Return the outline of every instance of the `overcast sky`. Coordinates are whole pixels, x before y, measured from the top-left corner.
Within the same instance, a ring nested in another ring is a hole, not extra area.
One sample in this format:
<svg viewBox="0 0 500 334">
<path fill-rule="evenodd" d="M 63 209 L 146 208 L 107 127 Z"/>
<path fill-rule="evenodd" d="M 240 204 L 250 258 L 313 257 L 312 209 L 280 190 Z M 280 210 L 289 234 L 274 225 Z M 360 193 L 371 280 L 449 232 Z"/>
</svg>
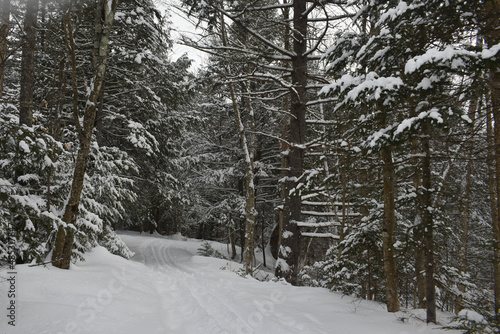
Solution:
<svg viewBox="0 0 500 334">
<path fill-rule="evenodd" d="M 171 6 L 171 4 L 180 4 L 180 0 L 154 0 L 162 11 L 168 10 L 170 14 L 170 20 L 172 23 L 171 30 L 172 28 L 172 36 L 176 41 L 180 36 L 182 34 L 187 35 L 191 35 L 195 34 L 195 27 L 185 15 Z M 172 60 L 175 60 L 187 52 L 189 58 L 194 60 L 192 67 L 192 71 L 196 71 L 200 66 L 206 56 L 199 51 L 189 47 L 175 43 L 172 53 Z"/>
</svg>

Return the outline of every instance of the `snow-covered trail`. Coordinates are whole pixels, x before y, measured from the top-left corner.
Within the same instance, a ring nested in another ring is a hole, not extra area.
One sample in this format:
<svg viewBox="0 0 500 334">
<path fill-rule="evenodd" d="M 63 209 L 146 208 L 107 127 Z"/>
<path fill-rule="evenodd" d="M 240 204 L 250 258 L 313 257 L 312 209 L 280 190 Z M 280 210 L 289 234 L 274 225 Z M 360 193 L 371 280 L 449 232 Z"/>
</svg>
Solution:
<svg viewBox="0 0 500 334">
<path fill-rule="evenodd" d="M 172 334 L 263 333 L 278 334 L 282 333 L 321 334 L 434 334 L 451 333 L 429 327 L 415 318 L 403 323 L 392 314 L 387 313 L 384 306 L 374 302 L 361 301 L 317 288 L 295 287 L 278 282 L 264 282 L 238 276 L 235 271 L 241 269 L 241 265 L 231 261 L 197 256 L 197 250 L 202 245 L 200 240 L 146 236 L 135 233 L 125 233 L 120 236 L 136 254 L 131 261 L 113 255 L 100 246 L 86 254 L 86 261 L 77 263 L 68 271 L 51 267 L 30 267 L 26 265 L 17 266 L 16 327 L 8 326 L 5 320 L 0 320 L 0 333 L 43 334 L 76 333 L 100 334 Z M 4 308 L 6 285 L 0 278 L 0 306 Z M 225 245 L 212 243 L 213 247 L 221 252 L 225 252 Z"/>
<path fill-rule="evenodd" d="M 224 260 L 196 256 L 196 250 L 200 245 L 184 241 L 122 235 L 122 239 L 136 254 L 133 259 L 142 262 L 154 271 L 154 287 L 166 316 L 163 322 L 169 333 L 335 333 L 343 334 L 356 333 L 387 334 L 436 333 L 422 323 L 418 326 L 401 323 L 395 316 L 385 312 L 385 306 L 372 302 L 362 302 L 349 297 L 343 297 L 322 289 L 292 286 L 273 282 L 260 282 L 253 279 L 242 279 L 229 270 L 220 270 L 220 268 L 234 269 L 241 267 L 237 264 Z"/>
<path fill-rule="evenodd" d="M 287 300 L 285 294 L 272 283 L 265 289 L 266 284 L 250 279 L 240 278 L 230 271 L 220 270 L 220 268 L 227 268 L 231 265 L 239 269 L 239 265 L 223 260 L 196 256 L 196 251 L 189 242 L 173 241 L 166 242 L 165 239 L 122 235 L 122 239 L 136 255 L 133 259 L 143 263 L 152 269 L 151 283 L 157 294 L 161 308 L 166 316 L 162 321 L 168 333 L 302 333 L 329 333 L 328 329 L 322 327 L 320 321 L 304 310 L 300 316 L 291 317 L 281 309 Z"/>
</svg>

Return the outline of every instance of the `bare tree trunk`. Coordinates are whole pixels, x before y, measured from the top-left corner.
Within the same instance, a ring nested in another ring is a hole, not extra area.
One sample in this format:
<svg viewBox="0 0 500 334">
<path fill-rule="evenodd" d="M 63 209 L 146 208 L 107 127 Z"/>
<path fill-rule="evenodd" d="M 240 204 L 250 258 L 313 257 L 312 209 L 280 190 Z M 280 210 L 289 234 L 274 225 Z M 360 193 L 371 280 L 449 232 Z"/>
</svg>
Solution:
<svg viewBox="0 0 500 334">
<path fill-rule="evenodd" d="M 424 228 L 425 262 L 426 299 L 427 313 L 427 323 L 436 323 L 436 308 L 435 291 L 434 268 L 434 261 L 433 220 L 431 211 L 432 209 L 432 193 L 431 166 L 430 145 L 431 125 L 429 119 L 422 122 L 422 149 L 423 153 L 422 164 L 422 208 L 422 224 Z"/>
<path fill-rule="evenodd" d="M 248 274 L 253 274 L 253 258 L 254 250 L 255 228 L 256 215 L 255 202 L 254 163 L 255 140 L 254 117 L 250 99 L 246 100 L 249 111 L 249 115 L 251 122 L 252 132 L 249 146 L 246 135 L 246 131 L 242 121 L 241 116 L 237 102 L 234 86 L 232 82 L 229 85 L 235 121 L 240 140 L 241 147 L 243 151 L 245 163 L 245 192 L 246 204 L 245 208 L 246 226 L 245 240 L 244 259 L 245 272 Z M 223 45 L 228 46 L 223 15 L 221 15 L 221 33 Z"/>
<path fill-rule="evenodd" d="M 398 290 L 398 278 L 395 259 L 394 240 L 394 231 L 396 222 L 395 213 L 395 179 L 391 148 L 390 146 L 386 146 L 381 149 L 381 155 L 383 163 L 383 183 L 384 203 L 383 242 L 383 247 L 384 268 L 386 280 L 386 288 L 387 308 L 389 312 L 398 312 L 400 308 Z"/>
<path fill-rule="evenodd" d="M 495 290 L 494 288 L 495 300 L 495 314 L 500 315 L 500 223 L 499 219 L 500 215 L 500 191 L 500 87 L 491 87 L 491 101 L 493 112 L 495 123 L 494 121 L 495 159 L 495 174 L 497 201 L 496 205 L 497 213 L 497 219 L 493 221 L 494 252 L 494 282 Z M 495 74 L 499 84 L 500 82 L 500 73 Z"/>
<path fill-rule="evenodd" d="M 285 278 L 290 283 L 296 286 L 298 273 L 300 246 L 300 232 L 297 224 L 301 219 L 301 195 L 296 189 L 303 171 L 304 149 L 306 124 L 305 120 L 307 97 L 306 91 L 307 79 L 307 57 L 306 53 L 307 47 L 307 26 L 308 20 L 306 8 L 306 0 L 294 0 L 293 5 L 293 45 L 294 55 L 292 59 L 292 72 L 291 77 L 293 88 L 291 94 L 289 139 L 290 145 L 288 155 L 288 171 L 285 182 L 285 198 L 283 210 L 283 231 L 281 236 L 282 240 L 275 272 L 276 276 Z"/>
<path fill-rule="evenodd" d="M 285 210 L 284 212 L 286 193 L 286 186 L 284 181 L 281 181 L 280 186 L 280 201 L 281 209 L 279 215 L 279 220 L 277 228 L 278 232 L 278 242 L 277 246 L 276 259 L 280 259 L 280 251 L 282 243 L 282 237 L 284 222 Z M 289 118 L 288 114 L 289 108 L 289 96 L 285 96 L 283 99 L 283 105 L 282 107 L 284 112 L 281 127 L 281 138 L 284 139 L 288 137 L 289 127 Z M 281 151 L 281 180 L 285 180 L 287 175 L 288 163 L 287 153 L 289 149 L 288 145 L 284 141 L 280 143 Z M 283 43 L 286 50 L 290 50 L 290 30 L 288 26 L 285 26 L 283 33 Z M 283 8 L 283 18 L 288 21 L 289 19 L 289 8 Z M 285 68 L 289 68 L 289 63 L 284 61 L 283 65 Z M 283 3 L 287 3 L 289 0 L 283 0 Z"/>
<path fill-rule="evenodd" d="M 499 220 L 500 216 L 500 196 L 497 195 L 500 193 L 500 67 L 498 62 L 492 62 L 489 71 L 489 78 L 488 82 L 490 91 L 491 107 L 494 120 L 494 139 L 495 165 L 496 197 L 497 202 L 496 207 L 497 212 L 496 217 L 493 221 L 494 251 L 494 284 L 495 306 L 495 314 L 500 315 L 500 224 Z M 484 11 L 485 18 L 483 34 L 488 47 L 492 47 L 500 42 L 500 29 L 497 28 L 500 26 L 500 0 L 490 0 L 485 2 L 484 6 L 485 12 Z"/>
<path fill-rule="evenodd" d="M 474 152 L 473 138 L 474 136 L 474 127 L 472 126 L 469 131 L 469 138 L 465 145 L 467 156 L 467 160 L 465 182 L 463 193 L 460 220 L 461 218 L 461 237 L 458 251 L 459 269 L 462 273 L 466 273 L 468 270 L 468 250 L 469 228 L 471 216 L 471 208 L 470 206 L 471 198 L 472 177 L 473 167 L 472 163 Z M 470 102 L 468 114 L 470 119 L 474 122 L 478 104 L 478 98 Z M 455 306 L 455 312 L 458 313 L 463 307 L 463 297 L 459 294 Z M 465 285 L 461 284 L 458 284 L 458 288 L 461 293 L 465 293 L 466 289 Z"/>
<path fill-rule="evenodd" d="M 263 266 L 266 267 L 267 267 L 266 258 L 266 244 L 264 236 L 265 229 L 264 226 L 264 221 L 262 221 L 261 224 L 261 243 L 263 259 Z"/>
<path fill-rule="evenodd" d="M 499 213 L 497 207 L 498 203 L 497 186 L 496 180 L 497 176 L 496 171 L 495 142 L 495 136 L 493 126 L 493 118 L 491 104 L 491 102 L 488 98 L 487 107 L 487 139 L 488 143 L 487 158 L 488 173 L 489 195 L 491 214 L 492 218 L 493 232 L 494 234 L 498 232 L 498 226 L 500 226 L 499 217 Z M 494 259 L 493 263 L 494 267 L 494 277 L 496 278 L 496 274 L 500 272 L 500 271 L 497 267 L 500 262 L 500 255 L 498 252 L 498 248 L 495 248 L 494 253 Z M 500 290 L 495 289 L 495 292 Z M 498 282 L 496 279 L 495 283 Z"/>
<path fill-rule="evenodd" d="M 233 227 L 231 225 L 229 228 L 229 233 L 230 233 L 229 237 L 231 246 L 231 259 L 235 259 L 237 254 L 236 250 L 235 237 L 235 232 Z"/>
<path fill-rule="evenodd" d="M 422 205 L 418 202 L 422 199 L 418 195 L 415 201 L 417 201 L 416 205 L 417 209 L 415 220 L 415 244 L 416 242 L 415 261 L 416 287 L 416 295 L 415 308 L 426 308 L 425 294 L 426 296 L 425 287 L 425 276 L 424 274 L 425 270 L 424 237 L 423 239 L 424 229 L 422 219 Z M 417 165 L 418 143 L 415 137 L 412 141 L 412 154 L 416 158 L 412 158 L 415 169 L 414 180 L 414 188 L 418 193 L 420 191 L 421 181 L 420 169 Z"/>
<path fill-rule="evenodd" d="M 89 154 L 96 113 L 97 103 L 98 99 L 103 83 L 105 74 L 110 32 L 118 0 L 113 0 L 109 2 L 105 0 L 101 0 L 98 4 L 100 10 L 99 14 L 102 24 L 102 32 L 96 42 L 99 47 L 97 58 L 95 65 L 95 72 L 92 80 L 93 86 L 86 105 L 83 122 L 83 127 L 80 123 L 77 110 L 74 110 L 74 120 L 79 136 L 80 144 L 75 167 L 70 195 L 62 220 L 66 223 L 66 227 L 61 226 L 58 231 L 52 258 L 53 265 L 63 269 L 68 269 L 70 265 L 72 251 L 74 239 L 74 232 L 83 186 Z M 70 52 L 74 52 L 74 41 L 70 24 L 71 20 L 68 20 L 69 45 L 71 46 Z"/>
<path fill-rule="evenodd" d="M 10 0 L 2 0 L 0 4 L 0 66 L 0 98 L 3 93 L 4 80 L 5 74 L 5 67 L 8 56 L 8 43 L 7 38 L 9 33 L 10 19 Z"/>
<path fill-rule="evenodd" d="M 24 23 L 25 40 L 22 48 L 21 71 L 20 100 L 20 123 L 28 126 L 32 125 L 33 93 L 34 87 L 34 57 L 36 42 L 36 30 L 39 0 L 28 0 L 27 2 Z"/>
</svg>

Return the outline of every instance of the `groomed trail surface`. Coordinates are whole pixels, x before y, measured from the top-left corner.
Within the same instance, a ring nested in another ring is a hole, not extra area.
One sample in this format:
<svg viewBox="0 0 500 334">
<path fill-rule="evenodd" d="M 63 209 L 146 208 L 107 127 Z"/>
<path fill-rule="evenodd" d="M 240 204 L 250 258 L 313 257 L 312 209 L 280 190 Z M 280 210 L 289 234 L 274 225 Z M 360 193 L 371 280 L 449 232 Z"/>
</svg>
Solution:
<svg viewBox="0 0 500 334">
<path fill-rule="evenodd" d="M 451 332 L 428 327 L 421 321 L 411 316 L 404 324 L 396 315 L 387 313 L 383 305 L 373 302 L 362 301 L 318 288 L 295 287 L 279 282 L 261 282 L 252 278 L 244 278 L 235 273 L 242 268 L 240 264 L 226 260 L 197 256 L 197 249 L 201 247 L 201 240 L 140 235 L 135 233 L 120 234 L 123 240 L 136 255 L 129 261 L 111 254 L 101 246 L 86 255 L 86 261 L 76 263 L 68 272 L 52 267 L 29 267 L 24 265 L 17 267 L 18 310 L 15 327 L 9 326 L 4 319 L 0 324 L 0 333 L 21 333 L 52 334 L 62 333 L 149 334 L 262 333 L 277 334 L 281 333 L 384 334 L 438 334 Z M 213 248 L 225 253 L 226 245 L 212 243 Z M 6 283 L 1 282 L 0 289 L 4 301 Z"/>
</svg>

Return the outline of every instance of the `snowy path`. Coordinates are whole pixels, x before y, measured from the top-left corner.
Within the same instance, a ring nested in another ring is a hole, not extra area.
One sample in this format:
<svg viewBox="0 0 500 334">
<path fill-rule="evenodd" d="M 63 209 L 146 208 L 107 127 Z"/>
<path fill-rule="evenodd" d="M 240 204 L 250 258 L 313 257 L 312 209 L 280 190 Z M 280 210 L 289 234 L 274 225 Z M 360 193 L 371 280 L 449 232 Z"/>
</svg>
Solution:
<svg viewBox="0 0 500 334">
<path fill-rule="evenodd" d="M 196 250 L 191 247 L 190 251 L 185 248 L 193 245 L 180 241 L 165 242 L 164 239 L 121 235 L 124 241 L 136 255 L 133 259 L 143 263 L 152 269 L 152 281 L 163 311 L 167 315 L 163 321 L 168 333 L 304 333 L 306 326 L 281 311 L 279 306 L 285 303 L 285 295 L 278 290 L 273 292 L 272 287 L 259 291 L 263 283 L 252 280 L 246 280 L 238 277 L 232 272 L 219 270 L 220 267 L 226 267 L 230 265 L 229 261 L 194 256 Z M 304 318 L 308 324 L 307 328 L 312 333 L 328 333 L 327 329 L 322 329 L 312 316 L 304 312 Z M 255 294 L 260 293 L 260 297 Z"/>
<path fill-rule="evenodd" d="M 196 252 L 202 242 L 198 240 L 178 240 L 127 233 L 120 236 L 136 254 L 131 262 L 113 255 L 100 246 L 85 256 L 87 261 L 74 264 L 71 270 L 66 271 L 51 267 L 38 267 L 18 266 L 18 312 L 16 327 L 7 326 L 6 321 L 0 321 L 0 334 L 8 333 L 37 334 L 80 333 L 97 334 L 215 334 L 264 333 L 277 334 L 284 333 L 319 334 L 323 333 L 340 334 L 432 334 L 451 333 L 431 328 L 414 318 L 403 324 L 392 314 L 387 313 L 382 305 L 374 302 L 361 301 L 317 288 L 298 287 L 272 282 L 260 282 L 254 279 L 239 277 L 235 272 L 242 266 L 231 261 L 197 256 Z M 3 305 L 6 286 L 0 279 L 1 308 Z M 224 245 L 213 243 L 214 248 L 225 252 Z"/>
<path fill-rule="evenodd" d="M 199 244 L 194 248 L 192 243 L 151 237 L 142 237 L 122 235 L 122 239 L 136 254 L 133 259 L 141 262 L 153 269 L 156 277 L 154 285 L 162 304 L 162 308 L 168 315 L 163 322 L 169 333 L 331 333 L 347 334 L 352 333 L 373 333 L 388 334 L 431 333 L 430 329 L 422 324 L 418 327 L 400 323 L 394 316 L 386 313 L 383 306 L 376 303 L 360 302 L 348 297 L 341 300 L 338 294 L 333 294 L 322 289 L 308 288 L 299 288 L 272 282 L 264 283 L 251 279 L 240 278 L 230 271 L 219 270 L 219 268 L 239 265 L 223 260 L 195 256 Z"/>
</svg>

